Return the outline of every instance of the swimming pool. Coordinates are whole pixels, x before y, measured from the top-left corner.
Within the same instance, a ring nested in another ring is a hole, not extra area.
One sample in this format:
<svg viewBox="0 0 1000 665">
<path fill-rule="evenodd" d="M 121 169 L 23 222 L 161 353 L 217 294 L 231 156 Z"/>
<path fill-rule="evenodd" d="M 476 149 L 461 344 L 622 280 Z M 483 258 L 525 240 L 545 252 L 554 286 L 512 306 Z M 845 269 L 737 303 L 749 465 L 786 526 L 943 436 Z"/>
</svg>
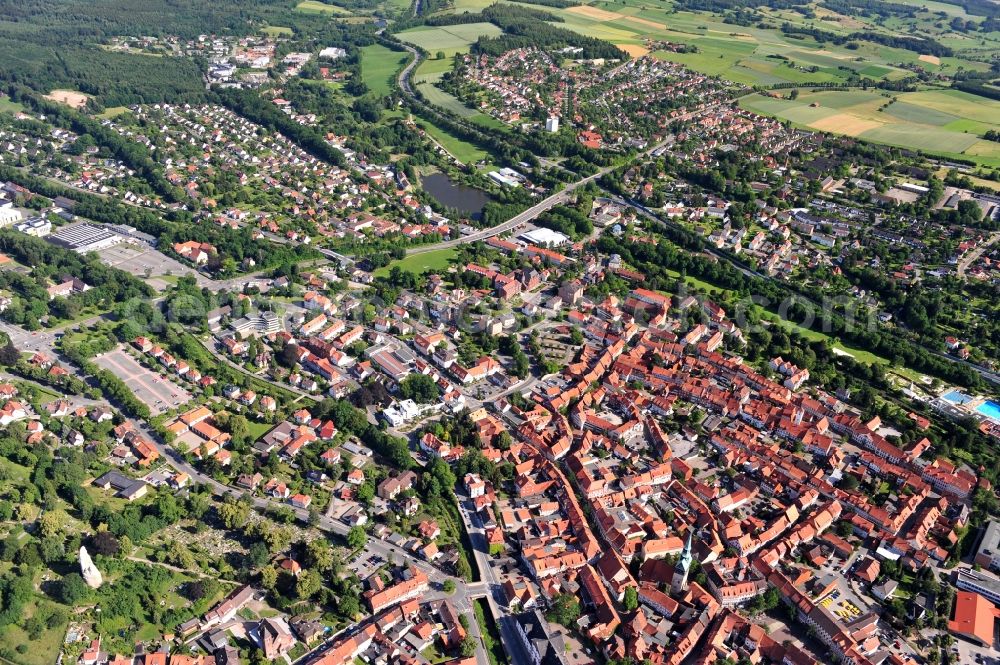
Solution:
<svg viewBox="0 0 1000 665">
<path fill-rule="evenodd" d="M 982 415 L 994 421 L 1000 422 L 1000 404 L 992 401 L 987 401 L 976 408 L 976 411 Z"/>
<path fill-rule="evenodd" d="M 954 404 L 961 405 L 972 401 L 972 397 L 963 393 L 958 390 L 953 390 L 942 395 L 942 399 Z"/>
</svg>

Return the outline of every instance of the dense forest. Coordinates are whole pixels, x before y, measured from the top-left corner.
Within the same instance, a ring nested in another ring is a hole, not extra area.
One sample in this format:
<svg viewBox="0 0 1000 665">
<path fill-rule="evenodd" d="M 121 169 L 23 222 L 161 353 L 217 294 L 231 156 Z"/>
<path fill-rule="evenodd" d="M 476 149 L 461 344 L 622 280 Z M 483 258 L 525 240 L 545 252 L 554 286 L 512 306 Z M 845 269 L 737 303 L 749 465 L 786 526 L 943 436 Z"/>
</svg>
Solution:
<svg viewBox="0 0 1000 665">
<path fill-rule="evenodd" d="M 114 106 L 182 100 L 193 104 L 205 101 L 207 94 L 202 78 L 201 63 L 189 58 L 167 57 L 107 51 L 99 44 L 112 36 L 158 36 L 175 35 L 185 40 L 204 34 L 251 34 L 267 23 L 290 26 L 319 24 L 324 18 L 295 12 L 292 5 L 282 0 L 214 0 L 210 2 L 195 0 L 42 0 L 30 3 L 0 0 L 0 80 L 19 83 L 43 92 L 55 89 L 73 89 L 95 96 L 97 106 Z"/>
</svg>

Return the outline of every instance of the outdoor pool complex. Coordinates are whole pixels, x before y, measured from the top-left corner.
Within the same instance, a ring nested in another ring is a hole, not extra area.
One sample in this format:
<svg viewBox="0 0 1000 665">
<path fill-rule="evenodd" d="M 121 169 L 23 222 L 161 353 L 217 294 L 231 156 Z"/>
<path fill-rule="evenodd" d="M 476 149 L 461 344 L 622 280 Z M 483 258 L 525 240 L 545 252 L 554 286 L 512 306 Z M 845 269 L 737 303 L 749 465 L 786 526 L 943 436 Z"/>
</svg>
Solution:
<svg viewBox="0 0 1000 665">
<path fill-rule="evenodd" d="M 977 407 L 976 411 L 980 414 L 988 418 L 997 422 L 1000 422 L 1000 404 L 992 401 L 987 401 Z"/>
<path fill-rule="evenodd" d="M 973 398 L 957 390 L 953 390 L 941 396 L 943 399 L 951 403 L 961 405 L 972 401 Z"/>
</svg>

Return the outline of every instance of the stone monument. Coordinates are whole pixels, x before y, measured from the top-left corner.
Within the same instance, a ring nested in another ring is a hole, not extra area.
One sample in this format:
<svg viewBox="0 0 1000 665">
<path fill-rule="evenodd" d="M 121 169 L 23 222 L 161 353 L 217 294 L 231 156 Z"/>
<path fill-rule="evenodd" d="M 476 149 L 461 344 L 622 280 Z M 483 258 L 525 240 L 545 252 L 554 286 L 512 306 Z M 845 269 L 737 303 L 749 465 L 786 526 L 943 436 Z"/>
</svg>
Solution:
<svg viewBox="0 0 1000 665">
<path fill-rule="evenodd" d="M 79 553 L 79 557 L 82 577 L 90 587 L 96 590 L 103 584 L 103 576 L 94 563 L 85 547 L 81 546 Z"/>
</svg>

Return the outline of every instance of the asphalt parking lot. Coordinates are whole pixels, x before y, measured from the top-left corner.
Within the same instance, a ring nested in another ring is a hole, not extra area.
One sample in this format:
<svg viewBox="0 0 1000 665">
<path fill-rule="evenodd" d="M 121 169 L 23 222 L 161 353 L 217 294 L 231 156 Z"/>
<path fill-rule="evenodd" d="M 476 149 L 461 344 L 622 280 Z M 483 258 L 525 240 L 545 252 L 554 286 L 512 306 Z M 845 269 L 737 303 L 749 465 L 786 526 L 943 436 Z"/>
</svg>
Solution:
<svg viewBox="0 0 1000 665">
<path fill-rule="evenodd" d="M 387 562 L 380 556 L 370 551 L 366 545 L 352 562 L 348 563 L 348 567 L 357 574 L 360 579 L 366 579 L 376 572 L 382 566 Z"/>
<path fill-rule="evenodd" d="M 167 410 L 175 408 L 189 401 L 192 397 L 186 390 L 169 379 L 165 379 L 142 366 L 120 347 L 119 348 L 99 356 L 94 360 L 98 365 L 111 371 L 126 384 L 139 399 L 149 407 L 152 414 L 157 415 Z"/>
<path fill-rule="evenodd" d="M 98 253 L 105 264 L 122 270 L 141 278 L 146 279 L 148 283 L 159 291 L 164 291 L 170 285 L 168 281 L 156 278 L 169 274 L 179 276 L 195 272 L 191 268 L 145 245 L 139 245 L 124 243 L 102 250 Z M 145 278 L 148 270 L 149 277 Z"/>
</svg>

